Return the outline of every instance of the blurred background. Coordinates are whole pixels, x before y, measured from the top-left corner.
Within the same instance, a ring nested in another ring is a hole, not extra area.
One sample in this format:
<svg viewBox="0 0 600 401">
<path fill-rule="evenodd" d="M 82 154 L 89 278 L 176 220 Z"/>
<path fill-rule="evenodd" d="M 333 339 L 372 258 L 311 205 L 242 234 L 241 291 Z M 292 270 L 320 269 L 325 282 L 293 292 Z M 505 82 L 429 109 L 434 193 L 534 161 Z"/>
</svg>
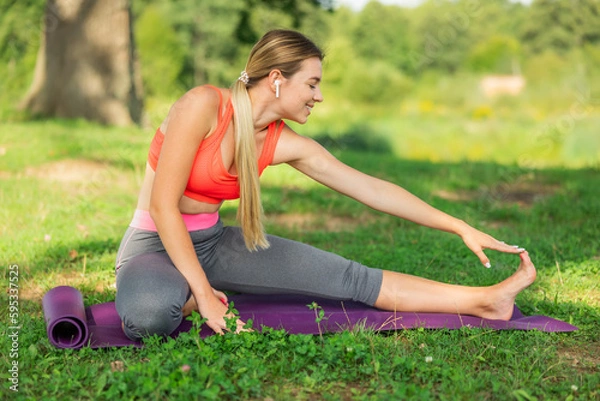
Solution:
<svg viewBox="0 0 600 401">
<path fill-rule="evenodd" d="M 596 0 L 536 0 L 519 2 L 507 0 L 354 1 L 350 0 L 115 0 L 100 2 L 89 0 L 0 0 L 0 127 L 36 119 L 83 119 L 107 125 L 139 125 L 139 135 L 150 135 L 169 110 L 170 105 L 189 88 L 206 83 L 227 87 L 239 76 L 251 46 L 265 31 L 275 28 L 295 28 L 312 37 L 325 51 L 323 91 L 326 101 L 315 108 L 308 125 L 294 128 L 333 147 L 391 153 L 402 158 L 435 161 L 484 161 L 522 165 L 533 168 L 551 166 L 573 167 L 600 166 L 600 3 Z"/>
</svg>

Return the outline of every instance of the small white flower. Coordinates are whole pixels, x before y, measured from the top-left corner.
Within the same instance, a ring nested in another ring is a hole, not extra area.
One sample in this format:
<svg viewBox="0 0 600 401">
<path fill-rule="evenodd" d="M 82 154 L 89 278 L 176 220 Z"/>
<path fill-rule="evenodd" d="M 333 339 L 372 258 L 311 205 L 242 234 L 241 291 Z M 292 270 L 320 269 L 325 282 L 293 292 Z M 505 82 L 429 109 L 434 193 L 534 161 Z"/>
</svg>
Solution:
<svg viewBox="0 0 600 401">
<path fill-rule="evenodd" d="M 579 389 L 578 388 L 576 385 L 572 385 L 571 388 L 572 391 L 575 392 Z"/>
<path fill-rule="evenodd" d="M 51 235 L 47 234 L 45 234 L 44 239 L 45 242 L 49 242 L 51 239 Z"/>
<path fill-rule="evenodd" d="M 433 357 L 431 356 L 426 356 L 425 358 L 425 362 L 428 363 L 429 363 L 433 361 Z"/>
</svg>

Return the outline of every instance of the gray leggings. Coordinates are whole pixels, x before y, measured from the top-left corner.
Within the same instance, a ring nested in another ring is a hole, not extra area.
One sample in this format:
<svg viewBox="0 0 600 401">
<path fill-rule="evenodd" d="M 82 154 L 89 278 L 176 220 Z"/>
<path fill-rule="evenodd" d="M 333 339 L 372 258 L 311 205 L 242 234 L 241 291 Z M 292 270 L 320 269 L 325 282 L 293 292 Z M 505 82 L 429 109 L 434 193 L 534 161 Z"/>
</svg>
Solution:
<svg viewBox="0 0 600 401">
<path fill-rule="evenodd" d="M 224 227 L 220 220 L 215 226 L 207 229 L 189 232 L 197 255 L 212 287 L 219 290 L 256 294 L 301 294 L 333 299 L 358 301 L 372 306 L 378 297 L 382 281 L 382 271 L 364 266 L 332 253 L 326 252 L 305 244 L 269 235 L 270 248 L 253 252 L 247 251 L 240 229 L 236 227 Z M 146 335 L 168 335 L 176 329 L 183 319 L 181 310 L 191 294 L 187 281 L 170 260 L 157 233 L 129 227 L 122 241 L 118 252 L 116 266 L 116 280 L 117 284 L 116 307 L 124 325 L 126 335 L 132 339 L 139 339 Z"/>
</svg>

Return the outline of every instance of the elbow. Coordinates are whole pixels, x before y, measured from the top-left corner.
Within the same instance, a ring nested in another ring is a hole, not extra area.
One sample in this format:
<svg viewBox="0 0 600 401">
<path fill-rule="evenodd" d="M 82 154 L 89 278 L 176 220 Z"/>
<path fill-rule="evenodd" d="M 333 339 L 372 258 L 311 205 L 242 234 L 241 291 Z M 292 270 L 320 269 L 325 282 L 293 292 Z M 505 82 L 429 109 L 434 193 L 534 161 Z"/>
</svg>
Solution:
<svg viewBox="0 0 600 401">
<path fill-rule="evenodd" d="M 151 202 L 149 206 L 149 213 L 152 219 L 155 220 L 160 213 L 161 209 L 160 208 L 158 204 L 157 206 L 157 202 Z"/>
<path fill-rule="evenodd" d="M 159 204 L 156 203 L 158 202 L 151 202 L 149 206 L 149 214 L 153 221 L 159 221 L 162 210 L 162 209 Z"/>
<path fill-rule="evenodd" d="M 172 210 L 175 211 L 179 211 L 176 205 L 172 207 L 168 203 L 155 198 L 151 197 L 149 205 L 149 213 L 151 217 L 155 222 L 167 213 L 168 213 Z"/>
<path fill-rule="evenodd" d="M 157 230 L 159 233 L 166 227 L 170 227 L 173 221 L 177 220 L 177 216 L 181 217 L 179 209 L 177 205 L 173 206 L 170 203 L 162 201 L 151 201 L 149 205 L 148 211 L 152 220 L 157 228 Z"/>
<path fill-rule="evenodd" d="M 154 219 L 160 212 L 162 208 L 161 207 L 164 203 L 159 201 L 155 195 L 154 197 L 154 192 L 153 190 L 151 194 L 150 194 L 148 210 L 150 214 L 150 216 Z"/>
</svg>

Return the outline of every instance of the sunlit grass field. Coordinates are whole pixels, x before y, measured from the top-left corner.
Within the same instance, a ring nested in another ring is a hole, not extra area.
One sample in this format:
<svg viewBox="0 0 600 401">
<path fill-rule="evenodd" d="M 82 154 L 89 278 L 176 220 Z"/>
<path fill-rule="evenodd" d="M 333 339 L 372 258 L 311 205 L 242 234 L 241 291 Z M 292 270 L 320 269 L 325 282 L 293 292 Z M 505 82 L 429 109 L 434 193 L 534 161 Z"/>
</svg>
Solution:
<svg viewBox="0 0 600 401">
<path fill-rule="evenodd" d="M 336 156 L 358 169 L 399 184 L 438 207 L 503 240 L 527 248 L 539 272 L 537 281 L 516 299 L 524 314 L 545 314 L 579 326 L 580 330 L 570 334 L 469 329 L 455 330 L 417 330 L 383 333 L 360 331 L 324 336 L 288 335 L 279 331 L 212 337 L 199 343 L 191 334 L 164 343 L 153 337 L 143 349 L 63 350 L 52 348 L 46 337 L 40 301 L 46 291 L 58 285 L 70 285 L 82 290 L 86 304 L 115 300 L 113 262 L 120 238 L 132 215 L 153 130 L 103 127 L 82 121 L 39 121 L 0 124 L 0 251 L 5 268 L 4 285 L 8 289 L 8 266 L 19 265 L 19 393 L 10 392 L 7 369 L 2 368 L 2 394 L 21 399 L 254 399 L 258 400 L 317 399 L 598 399 L 600 395 L 600 241 L 600 193 L 598 116 L 592 111 L 575 116 L 567 125 L 568 112 L 539 116 L 524 111 L 511 120 L 499 108 L 465 109 L 463 114 L 450 113 L 434 102 L 414 102 L 400 110 L 401 119 L 380 115 L 361 125 L 360 114 L 341 108 L 333 112 L 324 105 L 324 116 L 315 118 L 315 126 L 297 128 L 326 142 Z M 469 285 L 490 285 L 512 274 L 519 261 L 514 256 L 488 252 L 494 268 L 485 270 L 458 238 L 374 212 L 311 181 L 286 166 L 269 167 L 262 178 L 268 232 L 310 243 L 371 266 L 414 274 L 438 280 Z M 226 223 L 235 224 L 235 202 L 224 206 L 222 216 Z M 8 318 L 5 307 L 0 314 L 3 344 Z M 9 354 L 2 352 L 2 367 L 10 366 Z M 346 123 L 335 123 L 340 115 L 348 116 Z M 1 292 L 4 305 L 8 304 L 6 291 Z"/>
</svg>

